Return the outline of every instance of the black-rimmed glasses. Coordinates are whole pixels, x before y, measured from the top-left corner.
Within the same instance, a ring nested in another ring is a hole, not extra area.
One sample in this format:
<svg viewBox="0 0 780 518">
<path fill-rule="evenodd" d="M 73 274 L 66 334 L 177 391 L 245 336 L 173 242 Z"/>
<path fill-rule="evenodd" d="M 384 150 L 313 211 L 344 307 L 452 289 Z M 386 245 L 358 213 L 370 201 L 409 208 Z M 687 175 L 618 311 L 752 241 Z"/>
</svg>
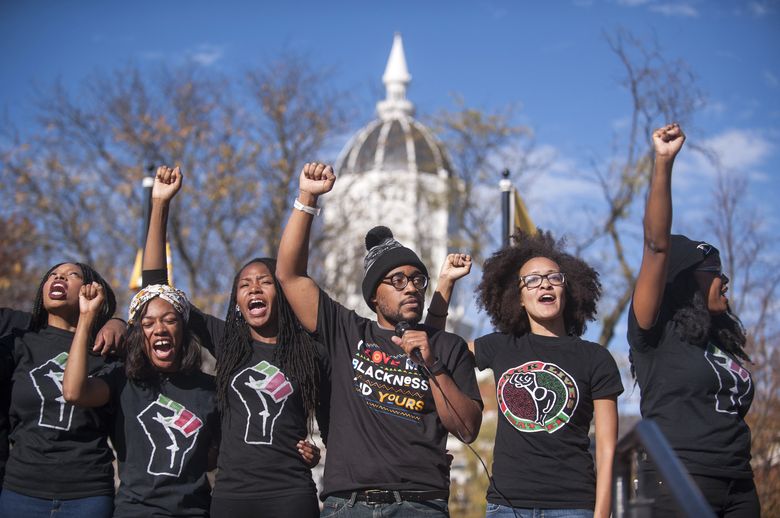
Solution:
<svg viewBox="0 0 780 518">
<path fill-rule="evenodd" d="M 398 291 L 405 289 L 410 281 L 416 289 L 422 291 L 428 286 L 428 277 L 420 272 L 416 273 L 410 276 L 408 276 L 401 272 L 397 272 L 391 276 L 383 278 L 381 282 L 392 285 Z"/>
<path fill-rule="evenodd" d="M 565 276 L 563 272 L 552 272 L 544 275 L 536 274 L 532 274 L 520 277 L 518 280 L 522 287 L 524 286 L 529 289 L 534 289 L 542 285 L 543 279 L 547 279 L 550 284 L 554 286 L 562 286 L 565 282 Z"/>
</svg>

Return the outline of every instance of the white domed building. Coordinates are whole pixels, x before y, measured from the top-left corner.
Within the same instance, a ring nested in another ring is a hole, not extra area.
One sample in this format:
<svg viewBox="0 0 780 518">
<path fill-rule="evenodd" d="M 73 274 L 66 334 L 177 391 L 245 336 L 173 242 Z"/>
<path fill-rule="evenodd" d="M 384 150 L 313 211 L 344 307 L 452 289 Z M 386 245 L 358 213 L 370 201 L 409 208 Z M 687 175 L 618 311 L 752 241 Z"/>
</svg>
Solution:
<svg viewBox="0 0 780 518">
<path fill-rule="evenodd" d="M 366 316 L 373 315 L 363 300 L 361 292 L 365 247 L 363 239 L 367 231 L 378 224 L 391 229 L 397 240 L 418 253 L 428 268 L 432 280 L 426 295 L 432 296 L 440 267 L 448 251 L 449 236 L 454 236 L 449 208 L 458 202 L 460 183 L 451 173 L 445 150 L 428 128 L 414 118 L 414 105 L 405 97 L 410 78 L 400 34 L 396 34 L 384 74 L 382 78 L 386 88 L 386 99 L 377 102 L 377 119 L 370 122 L 355 134 L 342 151 L 336 163 L 337 180 L 333 192 L 322 198 L 325 232 L 324 243 L 317 248 L 325 254 L 325 288 L 336 300 Z M 463 313 L 462 305 L 453 300 L 448 327 L 458 327 Z"/>
</svg>

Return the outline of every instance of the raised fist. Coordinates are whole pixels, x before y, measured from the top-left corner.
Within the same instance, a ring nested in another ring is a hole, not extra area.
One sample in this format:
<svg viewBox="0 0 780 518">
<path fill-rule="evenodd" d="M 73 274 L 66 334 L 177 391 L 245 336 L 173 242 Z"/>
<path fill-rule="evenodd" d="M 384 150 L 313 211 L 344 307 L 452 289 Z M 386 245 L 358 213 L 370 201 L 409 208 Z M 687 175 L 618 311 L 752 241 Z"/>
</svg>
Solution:
<svg viewBox="0 0 780 518">
<path fill-rule="evenodd" d="M 680 150 L 686 138 L 680 127 L 677 123 L 673 123 L 658 129 L 654 131 L 652 136 L 656 154 L 663 157 L 674 158 Z"/>
<path fill-rule="evenodd" d="M 452 253 L 447 255 L 440 271 L 439 277 L 455 281 L 469 274 L 472 266 L 472 259 L 470 255 L 461 253 Z"/>
<path fill-rule="evenodd" d="M 90 314 L 94 315 L 98 313 L 101 307 L 105 298 L 102 286 L 96 282 L 92 282 L 91 284 L 82 285 L 79 294 L 79 306 L 80 314 Z"/>
<path fill-rule="evenodd" d="M 317 162 L 306 163 L 302 169 L 299 181 L 299 189 L 312 195 L 317 196 L 327 193 L 332 189 L 336 179 L 335 174 L 331 166 Z"/>
<path fill-rule="evenodd" d="M 168 202 L 174 197 L 181 187 L 182 183 L 182 174 L 179 167 L 172 168 L 165 166 L 160 166 L 157 170 L 152 190 L 152 198 Z"/>
</svg>

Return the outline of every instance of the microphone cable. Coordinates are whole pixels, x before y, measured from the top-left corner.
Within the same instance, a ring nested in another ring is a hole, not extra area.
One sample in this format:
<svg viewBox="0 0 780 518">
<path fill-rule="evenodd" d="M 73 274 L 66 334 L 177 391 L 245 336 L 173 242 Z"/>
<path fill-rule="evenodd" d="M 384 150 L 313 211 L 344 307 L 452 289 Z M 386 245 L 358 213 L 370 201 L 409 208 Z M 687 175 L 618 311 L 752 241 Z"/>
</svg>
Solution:
<svg viewBox="0 0 780 518">
<path fill-rule="evenodd" d="M 469 434 L 474 434 L 448 398 L 433 374 L 423 361 L 419 350 L 415 349 L 416 355 L 411 355 L 413 360 L 417 363 L 419 368 L 428 379 L 436 386 L 443 398 L 446 404 L 461 423 L 463 427 Z M 483 459 L 480 455 L 463 437 L 457 428 L 454 433 L 458 439 L 469 448 L 479 461 L 488 479 L 489 483 L 504 501 L 511 510 L 515 518 L 518 518 L 517 513 L 507 497 L 499 490 Z M 395 335 L 401 338 L 406 331 L 413 327 L 406 321 L 399 321 L 395 327 Z"/>
</svg>

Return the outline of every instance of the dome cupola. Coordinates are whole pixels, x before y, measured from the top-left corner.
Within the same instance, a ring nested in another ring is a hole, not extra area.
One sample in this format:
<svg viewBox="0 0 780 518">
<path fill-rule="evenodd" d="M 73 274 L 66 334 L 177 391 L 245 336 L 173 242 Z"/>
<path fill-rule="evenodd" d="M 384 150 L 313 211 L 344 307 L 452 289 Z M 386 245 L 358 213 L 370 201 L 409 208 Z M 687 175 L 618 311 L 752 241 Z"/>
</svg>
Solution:
<svg viewBox="0 0 780 518">
<path fill-rule="evenodd" d="M 428 128 L 413 118 L 414 106 L 406 97 L 406 90 L 411 78 L 407 68 L 401 36 L 396 32 L 385 71 L 382 78 L 386 88 L 386 98 L 377 103 L 377 114 L 379 118 L 371 122 L 357 132 L 344 149 L 336 163 L 337 171 L 341 174 L 359 174 L 371 171 L 400 171 L 431 174 L 446 177 L 450 175 L 450 167 L 443 148 Z"/>
</svg>

